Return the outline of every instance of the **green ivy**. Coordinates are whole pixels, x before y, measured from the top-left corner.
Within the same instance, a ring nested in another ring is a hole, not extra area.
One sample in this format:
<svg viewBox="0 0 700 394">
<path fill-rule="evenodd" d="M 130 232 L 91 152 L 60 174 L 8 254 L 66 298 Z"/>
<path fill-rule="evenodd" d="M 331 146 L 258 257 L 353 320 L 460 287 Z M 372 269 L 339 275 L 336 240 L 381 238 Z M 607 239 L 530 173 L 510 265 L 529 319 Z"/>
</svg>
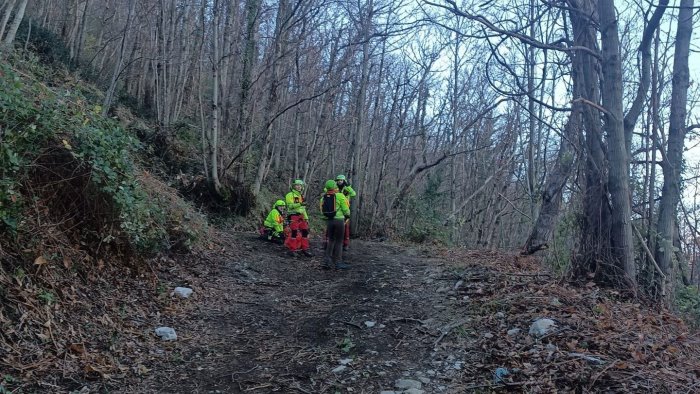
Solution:
<svg viewBox="0 0 700 394">
<path fill-rule="evenodd" d="M 680 285 L 676 295 L 676 301 L 679 311 L 683 313 L 692 325 L 696 326 L 700 326 L 700 293 L 696 286 L 684 286 Z"/>
<path fill-rule="evenodd" d="M 118 216 L 122 232 L 132 245 L 141 251 L 154 251 L 162 248 L 168 239 L 165 228 L 166 216 L 162 208 L 152 201 L 139 184 L 135 176 L 137 169 L 134 164 L 135 153 L 140 147 L 138 141 L 121 128 L 114 120 L 103 117 L 99 106 L 91 106 L 78 91 L 55 91 L 38 82 L 25 83 L 8 64 L 0 64 L 0 83 L 3 87 L 0 91 L 0 229 L 5 228 L 16 234 L 19 229 L 26 198 L 19 191 L 23 180 L 27 177 L 28 166 L 46 146 L 60 144 L 74 156 L 81 165 L 90 169 L 90 180 L 112 203 L 113 212 Z"/>
</svg>

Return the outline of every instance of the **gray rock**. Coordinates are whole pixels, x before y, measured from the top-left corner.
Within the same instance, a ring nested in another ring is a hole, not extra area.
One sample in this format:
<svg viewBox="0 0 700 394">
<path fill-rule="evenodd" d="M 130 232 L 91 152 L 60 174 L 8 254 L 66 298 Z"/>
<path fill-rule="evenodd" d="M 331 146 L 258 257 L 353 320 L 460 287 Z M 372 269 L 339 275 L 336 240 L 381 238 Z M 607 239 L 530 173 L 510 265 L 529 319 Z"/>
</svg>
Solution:
<svg viewBox="0 0 700 394">
<path fill-rule="evenodd" d="M 353 359 L 351 358 L 345 358 L 347 359 L 343 359 L 339 360 L 339 363 L 342 365 L 347 365 L 353 361 Z"/>
<path fill-rule="evenodd" d="M 375 326 L 376 324 L 376 322 L 372 321 L 365 321 L 364 323 L 366 327 L 371 328 Z"/>
<path fill-rule="evenodd" d="M 497 312 L 495 315 L 495 317 L 501 319 L 505 317 L 505 314 L 502 312 Z"/>
<path fill-rule="evenodd" d="M 344 371 L 348 367 L 345 365 L 340 365 L 332 370 L 333 373 L 339 373 Z"/>
<path fill-rule="evenodd" d="M 553 320 L 545 318 L 541 318 L 533 322 L 529 330 L 529 334 L 536 337 L 541 337 L 547 334 L 556 328 L 556 324 Z"/>
<path fill-rule="evenodd" d="M 507 331 L 507 333 L 508 336 L 516 336 L 520 334 L 521 333 L 521 329 L 519 328 L 514 328 Z"/>
<path fill-rule="evenodd" d="M 384 390 L 379 392 L 381 393 L 379 394 L 398 394 L 394 391 L 390 391 Z"/>
<path fill-rule="evenodd" d="M 494 375 L 494 383 L 497 384 L 504 383 L 504 377 L 510 374 L 510 372 L 505 368 L 500 367 L 495 370 Z"/>
<path fill-rule="evenodd" d="M 602 360 L 596 357 L 595 357 L 580 353 L 571 352 L 567 354 L 572 357 L 575 357 L 583 359 L 591 363 L 591 364 L 600 365 L 605 364 L 605 361 Z"/>
<path fill-rule="evenodd" d="M 436 375 L 436 371 L 431 369 L 426 371 L 426 375 L 434 377 Z"/>
<path fill-rule="evenodd" d="M 155 334 L 161 338 L 163 340 L 169 341 L 177 339 L 177 335 L 174 329 L 169 327 L 159 327 L 155 329 Z"/>
<path fill-rule="evenodd" d="M 411 388 L 407 390 L 405 390 L 401 393 L 404 394 L 424 394 L 425 392 L 426 391 L 419 389 L 415 388 Z"/>
<path fill-rule="evenodd" d="M 421 383 L 425 384 L 429 384 L 431 380 L 432 379 L 422 376 L 417 378 L 419 379 L 417 380 L 421 381 Z"/>
<path fill-rule="evenodd" d="M 395 382 L 395 387 L 399 389 L 405 390 L 412 389 L 421 389 L 423 384 L 419 381 L 410 379 L 397 379 Z"/>
<path fill-rule="evenodd" d="M 193 292 L 194 291 L 190 288 L 184 287 L 176 287 L 173 292 L 176 295 L 182 298 L 188 298 Z"/>
<path fill-rule="evenodd" d="M 495 336 L 491 333 L 487 333 L 489 332 L 485 333 L 484 336 L 483 334 L 484 338 L 490 339 L 494 337 Z"/>
</svg>

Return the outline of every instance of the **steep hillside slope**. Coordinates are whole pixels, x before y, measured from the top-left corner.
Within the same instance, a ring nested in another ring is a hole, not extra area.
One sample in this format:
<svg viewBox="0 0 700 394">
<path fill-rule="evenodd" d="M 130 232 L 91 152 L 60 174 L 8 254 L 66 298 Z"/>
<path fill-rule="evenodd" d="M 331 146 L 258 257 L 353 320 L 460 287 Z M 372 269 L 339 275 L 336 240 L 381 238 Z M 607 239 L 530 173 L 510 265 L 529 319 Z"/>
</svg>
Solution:
<svg viewBox="0 0 700 394">
<path fill-rule="evenodd" d="M 55 371 L 60 369 L 59 379 L 102 377 L 107 372 L 101 366 L 114 355 L 113 333 L 133 305 L 138 316 L 147 316 L 157 303 L 158 277 L 153 270 L 159 265 L 158 254 L 187 250 L 207 231 L 206 220 L 172 190 L 140 165 L 143 147 L 134 134 L 113 119 L 103 116 L 98 104 L 100 92 L 64 70 L 43 67 L 31 53 L 14 55 L 0 64 L 0 180 L 0 371 L 3 387 L 13 387 L 28 382 L 34 387 L 46 376 L 56 376 Z"/>
</svg>

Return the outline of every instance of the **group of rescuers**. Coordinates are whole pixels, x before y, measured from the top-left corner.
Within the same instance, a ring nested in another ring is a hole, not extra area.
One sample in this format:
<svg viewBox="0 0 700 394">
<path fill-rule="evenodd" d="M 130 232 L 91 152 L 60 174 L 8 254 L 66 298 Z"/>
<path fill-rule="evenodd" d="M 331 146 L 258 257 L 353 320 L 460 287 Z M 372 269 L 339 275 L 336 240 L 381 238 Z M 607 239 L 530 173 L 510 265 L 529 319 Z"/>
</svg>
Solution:
<svg viewBox="0 0 700 394">
<path fill-rule="evenodd" d="M 319 208 L 327 222 L 324 244 L 324 256 L 322 264 L 322 268 L 350 269 L 349 265 L 342 260 L 342 252 L 348 249 L 350 237 L 350 199 L 357 195 L 344 175 L 339 175 L 335 178 L 325 182 L 323 192 L 319 201 Z M 296 256 L 300 254 L 311 258 L 309 239 L 309 226 L 305 200 L 302 194 L 305 184 L 303 180 L 297 179 L 291 184 L 291 189 L 286 195 L 284 200 L 277 200 L 265 220 L 261 229 L 261 236 L 270 241 L 284 244 L 290 254 Z"/>
</svg>

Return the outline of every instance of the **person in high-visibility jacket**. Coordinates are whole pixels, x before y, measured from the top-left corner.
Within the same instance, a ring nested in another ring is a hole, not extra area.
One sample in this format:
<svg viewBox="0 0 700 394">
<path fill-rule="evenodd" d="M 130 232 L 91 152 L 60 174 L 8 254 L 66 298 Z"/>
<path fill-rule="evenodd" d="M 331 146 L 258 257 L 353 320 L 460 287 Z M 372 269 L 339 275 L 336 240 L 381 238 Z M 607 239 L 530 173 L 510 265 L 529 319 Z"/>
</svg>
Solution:
<svg viewBox="0 0 700 394">
<path fill-rule="evenodd" d="M 333 265 L 338 269 L 348 269 L 351 267 L 342 261 L 342 244 L 344 236 L 345 222 L 350 219 L 350 210 L 348 201 L 344 194 L 340 192 L 334 180 L 328 180 L 325 184 L 324 193 L 320 200 L 320 209 L 327 221 L 326 232 L 328 239 L 324 254 L 323 268 L 332 268 Z"/>
<path fill-rule="evenodd" d="M 345 175 L 337 175 L 335 181 L 337 185 L 339 191 L 345 196 L 347 200 L 348 206 L 350 206 L 351 199 L 357 196 L 356 192 L 351 186 L 346 179 Z M 345 226 L 343 244 L 343 250 L 347 251 L 349 246 L 350 238 L 350 224 L 349 220 L 345 220 Z"/>
<path fill-rule="evenodd" d="M 285 245 L 294 256 L 300 253 L 310 257 L 312 255 L 308 238 L 309 234 L 308 216 L 306 210 L 306 204 L 302 192 L 304 185 L 304 181 L 300 179 L 295 179 L 292 185 L 290 192 L 286 194 L 285 199 L 286 206 L 290 223 L 290 236 L 285 239 Z"/>
<path fill-rule="evenodd" d="M 277 200 L 274 205 L 273 208 L 267 216 L 263 224 L 263 231 L 262 236 L 269 241 L 272 241 L 278 243 L 283 243 L 285 238 L 284 233 L 285 208 L 287 204 L 282 200 Z"/>
</svg>

